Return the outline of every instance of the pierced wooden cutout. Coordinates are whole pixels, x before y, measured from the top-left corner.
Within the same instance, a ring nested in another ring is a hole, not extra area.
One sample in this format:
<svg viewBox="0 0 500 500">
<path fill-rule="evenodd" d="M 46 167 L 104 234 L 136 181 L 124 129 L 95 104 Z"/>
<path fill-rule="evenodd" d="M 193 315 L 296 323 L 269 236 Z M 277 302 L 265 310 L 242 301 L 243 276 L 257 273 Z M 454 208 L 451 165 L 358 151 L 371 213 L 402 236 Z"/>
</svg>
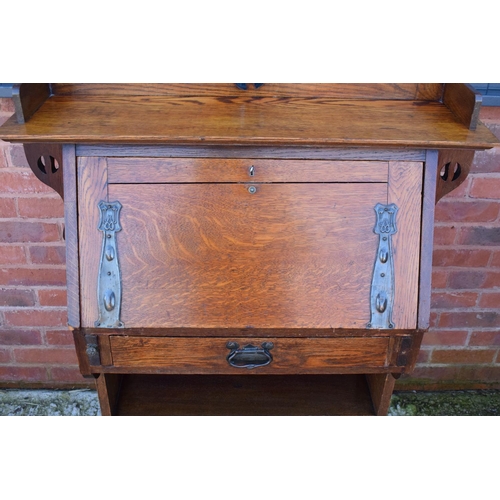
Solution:
<svg viewBox="0 0 500 500">
<path fill-rule="evenodd" d="M 63 177 L 62 145 L 51 143 L 44 144 L 36 143 L 31 144 L 27 143 L 24 147 L 25 154 L 29 165 L 36 177 L 43 183 L 53 189 L 64 199 Z"/>
<path fill-rule="evenodd" d="M 443 150 L 439 152 L 438 159 L 437 188 L 436 186 L 436 203 L 443 197 L 461 185 L 465 181 L 470 170 L 474 155 L 474 151 L 468 150 Z"/>
</svg>

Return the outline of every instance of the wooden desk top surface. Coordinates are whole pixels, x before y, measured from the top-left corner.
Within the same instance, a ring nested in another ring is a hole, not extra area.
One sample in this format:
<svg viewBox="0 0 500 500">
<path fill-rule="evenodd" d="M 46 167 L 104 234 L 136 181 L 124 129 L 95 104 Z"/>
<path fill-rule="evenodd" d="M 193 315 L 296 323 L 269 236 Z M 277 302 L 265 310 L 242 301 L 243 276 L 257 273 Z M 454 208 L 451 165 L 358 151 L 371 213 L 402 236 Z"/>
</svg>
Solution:
<svg viewBox="0 0 500 500">
<path fill-rule="evenodd" d="M 25 124 L 18 124 L 13 116 L 0 130 L 0 138 L 12 142 L 42 142 L 104 144 L 253 145 L 369 147 L 444 148 L 481 149 L 500 146 L 500 142 L 481 122 L 473 132 L 457 120 L 449 109 L 440 102 L 415 100 L 338 99 L 326 97 L 298 97 L 242 95 L 232 96 L 150 96 L 56 95 L 46 100 L 39 110 Z"/>
</svg>

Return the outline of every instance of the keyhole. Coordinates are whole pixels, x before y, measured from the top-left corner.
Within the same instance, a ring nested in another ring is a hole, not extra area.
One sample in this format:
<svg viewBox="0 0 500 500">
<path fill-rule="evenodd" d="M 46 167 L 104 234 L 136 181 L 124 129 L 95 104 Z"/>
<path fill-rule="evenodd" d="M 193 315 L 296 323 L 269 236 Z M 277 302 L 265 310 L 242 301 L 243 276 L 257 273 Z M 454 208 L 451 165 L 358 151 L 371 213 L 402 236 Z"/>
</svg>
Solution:
<svg viewBox="0 0 500 500">
<path fill-rule="evenodd" d="M 255 170 L 254 166 L 251 166 L 249 169 L 249 174 L 250 176 L 254 176 L 255 174 Z"/>
<path fill-rule="evenodd" d="M 59 165 L 56 159 L 52 156 L 47 156 L 43 155 L 45 156 L 40 156 L 37 162 L 38 167 L 40 171 L 47 175 L 47 170 L 49 169 L 52 174 L 56 173 L 59 168 Z"/>
</svg>

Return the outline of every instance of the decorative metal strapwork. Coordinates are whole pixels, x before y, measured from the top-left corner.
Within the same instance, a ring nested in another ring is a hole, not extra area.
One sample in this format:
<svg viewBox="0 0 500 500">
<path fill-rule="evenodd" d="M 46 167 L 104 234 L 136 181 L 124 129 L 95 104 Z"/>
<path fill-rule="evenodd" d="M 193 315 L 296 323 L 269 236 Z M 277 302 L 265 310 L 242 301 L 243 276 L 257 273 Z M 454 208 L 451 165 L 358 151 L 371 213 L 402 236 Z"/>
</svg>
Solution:
<svg viewBox="0 0 500 500">
<path fill-rule="evenodd" d="M 395 328 L 392 318 L 392 314 L 394 299 L 394 268 L 391 236 L 397 232 L 396 221 L 396 214 L 399 208 L 394 204 L 386 205 L 378 204 L 374 207 L 376 214 L 376 224 L 374 228 L 374 232 L 379 235 L 379 242 L 375 262 L 371 288 L 371 295 L 370 299 L 371 315 L 370 321 L 367 325 L 367 328 L 381 329 L 390 329 Z"/>
<path fill-rule="evenodd" d="M 95 324 L 96 327 L 107 328 L 123 328 L 124 326 L 120 319 L 121 295 L 121 283 L 120 272 L 117 249 L 116 234 L 121 228 L 119 220 L 119 216 L 122 205 L 118 202 L 109 202 L 101 201 L 98 205 L 100 212 L 100 220 L 98 229 L 104 233 L 98 280 L 98 305 L 99 317 Z"/>
</svg>

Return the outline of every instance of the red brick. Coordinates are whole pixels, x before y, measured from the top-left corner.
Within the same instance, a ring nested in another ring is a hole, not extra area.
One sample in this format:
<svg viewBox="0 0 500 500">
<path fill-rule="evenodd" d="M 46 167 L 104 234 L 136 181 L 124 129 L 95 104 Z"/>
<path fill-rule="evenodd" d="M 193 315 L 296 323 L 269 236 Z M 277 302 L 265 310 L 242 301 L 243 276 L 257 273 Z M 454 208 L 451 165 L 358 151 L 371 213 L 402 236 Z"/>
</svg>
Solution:
<svg viewBox="0 0 500 500">
<path fill-rule="evenodd" d="M 425 333 L 423 338 L 422 345 L 433 346 L 439 345 L 442 346 L 465 346 L 467 338 L 468 332 L 465 330 L 430 330 Z"/>
<path fill-rule="evenodd" d="M 49 310 L 32 310 L 23 311 L 25 310 L 8 311 L 4 311 L 5 324 L 9 326 L 51 326 L 58 327 L 67 325 L 67 313 L 65 309 L 61 310 L 57 310 L 53 309 Z"/>
<path fill-rule="evenodd" d="M 473 179 L 470 195 L 473 199 L 474 198 L 500 199 L 500 178 L 496 177 L 477 177 Z"/>
<path fill-rule="evenodd" d="M 34 264 L 51 264 L 56 265 L 65 264 L 65 246 L 31 246 L 29 249 L 31 260 Z"/>
<path fill-rule="evenodd" d="M 478 327 L 487 328 L 500 327 L 500 311 L 480 311 L 458 312 L 441 312 L 438 326 L 441 328 L 471 328 Z"/>
<path fill-rule="evenodd" d="M 500 330 L 496 329 L 497 330 L 475 331 L 473 332 L 469 340 L 469 346 L 500 346 Z"/>
<path fill-rule="evenodd" d="M 22 217 L 41 218 L 60 218 L 64 217 L 63 202 L 60 197 L 46 197 L 42 198 L 18 198 L 19 215 Z"/>
<path fill-rule="evenodd" d="M 0 331 L 0 345 L 38 345 L 42 343 L 41 331 L 37 330 L 7 330 L 5 329 Z"/>
<path fill-rule="evenodd" d="M 488 273 L 484 271 L 473 271 L 466 270 L 462 271 L 450 271 L 448 284 L 449 288 L 454 289 L 471 289 L 480 288 L 485 285 L 487 278 Z"/>
<path fill-rule="evenodd" d="M 474 201 L 470 202 L 459 200 L 454 200 L 441 202 L 436 205 L 435 220 L 441 222 L 494 222 L 497 218 L 500 212 L 500 203 L 488 201 Z"/>
<path fill-rule="evenodd" d="M 66 289 L 51 289 L 47 290 L 38 290 L 39 301 L 41 306 L 63 306 L 63 307 L 67 305 L 67 294 Z"/>
<path fill-rule="evenodd" d="M 492 292 L 494 293 L 483 293 L 480 299 L 478 304 L 480 308 L 500 308 L 500 292 L 495 292 L 497 293 Z"/>
<path fill-rule="evenodd" d="M 47 242 L 60 241 L 61 239 L 58 225 L 54 223 L 28 222 L 20 221 L 0 221 L 0 242 L 12 243 L 23 242 Z"/>
<path fill-rule="evenodd" d="M 440 289 L 441 288 L 447 288 L 448 273 L 447 271 L 434 269 L 432 271 L 432 288 Z"/>
<path fill-rule="evenodd" d="M 0 348 L 0 363 L 9 363 L 11 360 L 11 350 L 9 349 L 4 349 Z"/>
<path fill-rule="evenodd" d="M 452 245 L 455 241 L 458 231 L 455 227 L 443 226 L 435 226 L 434 231 L 434 245 Z"/>
<path fill-rule="evenodd" d="M 492 267 L 500 267 L 500 251 L 495 251 L 493 254 L 493 256 L 490 265 Z"/>
<path fill-rule="evenodd" d="M 489 271 L 486 276 L 486 280 L 484 283 L 484 288 L 495 288 L 500 287 L 500 271 Z"/>
<path fill-rule="evenodd" d="M 35 294 L 33 290 L 6 289 L 0 289 L 0 306 L 5 307 L 27 307 L 35 305 Z"/>
<path fill-rule="evenodd" d="M 19 167 L 29 167 L 24 150 L 23 145 L 13 144 L 12 145 L 8 152 L 7 159 L 10 166 Z"/>
<path fill-rule="evenodd" d="M 51 380 L 58 382 L 72 383 L 76 383 L 82 385 L 94 387 L 94 382 L 84 378 L 76 367 L 72 368 L 55 367 L 50 369 L 51 375 Z"/>
<path fill-rule="evenodd" d="M 0 246 L 0 265 L 25 264 L 26 262 L 26 258 L 25 253 L 23 247 L 19 246 L 9 245 Z"/>
<path fill-rule="evenodd" d="M 47 381 L 47 369 L 44 367 L 31 367 L 9 366 L 0 366 L 0 380 L 3 381 L 12 382 L 16 381 L 21 382 L 42 382 Z"/>
<path fill-rule="evenodd" d="M 469 308 L 475 306 L 477 301 L 478 293 L 474 292 L 444 292 L 440 293 L 434 292 L 432 294 L 431 307 L 434 309 L 444 309 L 465 308 Z"/>
<path fill-rule="evenodd" d="M 50 330 L 46 332 L 46 340 L 49 345 L 61 345 L 74 346 L 74 342 L 73 333 L 68 330 Z"/>
<path fill-rule="evenodd" d="M 435 328 L 437 325 L 439 321 L 439 317 L 440 315 L 438 313 L 431 311 L 429 321 L 429 327 L 431 328 Z"/>
<path fill-rule="evenodd" d="M 428 363 L 430 356 L 431 350 L 421 349 L 418 354 L 417 359 L 417 363 Z"/>
<path fill-rule="evenodd" d="M 489 261 L 491 254 L 491 250 L 477 249 L 435 249 L 433 253 L 433 266 L 446 266 L 469 267 L 486 267 Z"/>
<path fill-rule="evenodd" d="M 0 141 L 0 169 L 7 167 L 7 159 L 6 154 L 7 144 L 2 141 Z M 0 113 L 0 127 L 2 124 L 4 116 Z"/>
<path fill-rule="evenodd" d="M 470 186 L 470 177 L 468 177 L 460 186 L 453 191 L 447 194 L 445 198 L 465 198 L 467 194 L 468 190 Z"/>
<path fill-rule="evenodd" d="M 492 363 L 495 355 L 496 355 L 496 350 L 488 349 L 490 350 L 483 349 L 479 350 L 457 349 L 445 350 L 435 349 L 432 353 L 431 359 L 432 363 L 453 364 L 485 364 Z"/>
<path fill-rule="evenodd" d="M 16 362 L 23 364 L 76 364 L 78 363 L 75 350 L 68 348 L 56 348 L 52 347 L 50 348 L 17 348 L 13 349 L 13 355 Z"/>
<path fill-rule="evenodd" d="M 31 193 L 53 193 L 53 190 L 38 180 L 30 170 L 22 170 L 18 172 L 8 172 L 0 170 L 0 193 L 26 194 Z"/>
<path fill-rule="evenodd" d="M 13 286 L 17 285 L 28 286 L 42 286 L 46 285 L 51 286 L 66 286 L 66 274 L 65 269 L 46 269 L 37 268 L 33 269 L 29 268 L 6 268 L 4 269 L 0 269 L 0 285 L 8 285 Z"/>
<path fill-rule="evenodd" d="M 473 163 L 471 167 L 471 173 L 489 173 L 500 172 L 500 148 L 492 148 L 492 149 L 481 151 L 476 152 L 475 154 Z"/>
<path fill-rule="evenodd" d="M 463 227 L 458 237 L 458 244 L 471 245 L 479 245 L 477 246 L 486 245 L 490 246 L 493 245 L 500 245 L 500 227 Z"/>
<path fill-rule="evenodd" d="M 11 116 L 15 111 L 15 109 L 14 104 L 12 99 L 7 97 L 3 97 L 5 98 L 0 98 L 0 111 L 4 113 L 9 113 Z"/>
<path fill-rule="evenodd" d="M 15 202 L 14 198 L 0 198 L 0 218 L 13 218 L 17 217 Z"/>
</svg>

